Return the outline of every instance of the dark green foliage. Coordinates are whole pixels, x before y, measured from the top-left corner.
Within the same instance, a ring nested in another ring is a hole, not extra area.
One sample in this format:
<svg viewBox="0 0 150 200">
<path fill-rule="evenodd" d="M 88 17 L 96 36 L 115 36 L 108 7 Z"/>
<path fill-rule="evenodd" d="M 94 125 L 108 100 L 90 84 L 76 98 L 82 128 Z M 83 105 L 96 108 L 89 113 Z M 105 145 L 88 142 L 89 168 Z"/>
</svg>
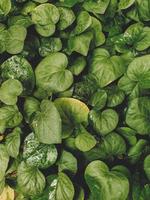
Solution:
<svg viewBox="0 0 150 200">
<path fill-rule="evenodd" d="M 150 0 L 0 0 L 0 200 L 150 200 L 150 63 Z"/>
</svg>

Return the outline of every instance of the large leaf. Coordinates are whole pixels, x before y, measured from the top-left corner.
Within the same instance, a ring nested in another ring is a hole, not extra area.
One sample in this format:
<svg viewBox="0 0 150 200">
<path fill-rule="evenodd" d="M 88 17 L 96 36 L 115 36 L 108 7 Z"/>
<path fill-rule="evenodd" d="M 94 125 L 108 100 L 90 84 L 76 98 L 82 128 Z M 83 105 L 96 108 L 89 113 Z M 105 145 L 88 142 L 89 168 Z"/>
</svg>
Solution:
<svg viewBox="0 0 150 200">
<path fill-rule="evenodd" d="M 120 172 L 115 170 L 110 171 L 108 167 L 104 162 L 100 161 L 92 161 L 87 167 L 85 171 L 85 178 L 87 183 L 89 187 L 91 192 L 91 196 L 90 199 L 93 200 L 99 200 L 97 199 L 106 200 L 115 200 L 113 199 L 120 200 L 126 200 L 127 197 L 129 192 L 129 184 L 128 180 L 123 173 Z"/>
<path fill-rule="evenodd" d="M 40 111 L 37 111 L 34 116 L 32 122 L 31 126 L 32 126 L 36 136 L 41 143 L 50 144 L 54 144 L 61 143 L 61 119 L 59 114 L 55 106 L 51 101 L 47 100 L 43 100 L 41 103 L 40 107 Z"/>
<path fill-rule="evenodd" d="M 58 53 L 53 53 L 49 55 L 40 62 L 36 68 L 35 72 L 36 76 L 36 82 L 37 86 L 44 89 L 45 90 L 57 92 L 65 91 L 66 89 L 70 87 L 73 81 L 73 77 L 71 72 L 70 71 L 66 69 L 68 62 L 68 60 L 65 54 L 57 52 Z"/>
</svg>

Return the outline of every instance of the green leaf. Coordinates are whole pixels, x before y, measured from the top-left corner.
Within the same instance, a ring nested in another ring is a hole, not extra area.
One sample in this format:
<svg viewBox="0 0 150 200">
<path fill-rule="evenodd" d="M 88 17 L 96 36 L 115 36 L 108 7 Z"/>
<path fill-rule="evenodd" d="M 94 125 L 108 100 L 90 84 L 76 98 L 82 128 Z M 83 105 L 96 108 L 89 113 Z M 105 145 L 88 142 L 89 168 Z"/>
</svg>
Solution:
<svg viewBox="0 0 150 200">
<path fill-rule="evenodd" d="M 93 17 L 92 18 L 92 22 L 91 27 L 90 27 L 93 33 L 94 37 L 94 43 L 96 47 L 100 46 L 101 45 L 105 42 L 105 36 L 102 31 L 102 26 L 100 21 Z"/>
<path fill-rule="evenodd" d="M 3 63 L 0 67 L 1 73 L 1 77 L 3 81 L 7 80 L 8 79 L 15 79 L 19 80 L 22 84 L 23 88 L 24 89 L 23 94 L 30 94 L 32 91 L 34 87 L 35 79 L 33 70 L 30 64 L 25 58 L 16 55 L 11 57 L 5 61 Z"/>
<path fill-rule="evenodd" d="M 8 20 L 8 25 L 11 26 L 15 25 L 24 26 L 22 27 L 27 28 L 32 25 L 32 22 L 30 17 L 28 16 L 20 15 L 16 15 L 18 16 L 11 16 Z"/>
<path fill-rule="evenodd" d="M 52 22 L 50 22 L 46 25 L 41 25 L 37 24 L 36 23 L 35 28 L 37 32 L 38 33 L 40 33 L 38 34 L 44 37 L 48 37 L 54 34 L 56 28 L 54 23 Z"/>
<path fill-rule="evenodd" d="M 89 50 L 90 44 L 92 40 L 93 36 L 92 32 L 86 32 L 84 33 L 83 33 L 79 35 L 75 36 L 71 36 L 68 41 L 68 49 L 70 53 L 75 52 L 76 52 L 84 56 L 87 56 Z"/>
<path fill-rule="evenodd" d="M 73 200 L 74 195 L 75 191 L 74 192 L 74 187 L 70 179 L 65 173 L 61 172 L 60 173 L 59 171 L 58 176 L 52 177 L 48 177 L 48 182 L 50 186 L 49 187 L 49 199 L 58 200 L 63 200 L 61 199 L 69 200 Z"/>
<path fill-rule="evenodd" d="M 107 101 L 108 99 L 107 104 L 107 106 L 110 107 L 114 107 L 122 103 L 125 97 L 125 96 L 124 92 L 117 87 L 108 87 L 107 91 L 106 89 L 108 97 Z"/>
<path fill-rule="evenodd" d="M 100 144 L 99 149 L 99 154 L 101 159 L 107 159 L 119 156 L 126 153 L 126 144 L 124 140 L 121 136 L 114 132 L 110 133 L 103 138 Z"/>
<path fill-rule="evenodd" d="M 32 1 L 37 2 L 43 4 L 41 3 L 45 3 L 49 0 L 34 0 Z"/>
<path fill-rule="evenodd" d="M 83 188 L 80 187 L 77 191 L 77 195 L 76 193 L 77 197 L 76 196 L 75 200 L 84 200 L 85 198 L 85 196 Z"/>
<path fill-rule="evenodd" d="M 23 157 L 25 161 L 28 165 L 28 166 L 42 168 L 47 168 L 54 164 L 56 162 L 57 156 L 57 150 L 55 146 L 53 145 L 41 144 L 38 140 L 33 133 L 31 133 L 25 138 L 24 142 L 23 153 Z"/>
<path fill-rule="evenodd" d="M 59 158 L 57 165 L 58 163 L 58 168 L 59 172 L 65 171 L 70 172 L 74 174 L 77 172 L 77 160 L 71 153 L 64 150 L 63 151 L 61 155 L 60 160 Z"/>
<path fill-rule="evenodd" d="M 20 128 L 16 128 L 11 132 L 13 133 L 11 133 L 6 136 L 6 140 L 5 143 L 7 151 L 9 155 L 10 156 L 14 158 L 18 158 L 17 157 L 19 153 L 19 151 L 21 140 L 20 136 L 21 132 L 21 129 Z"/>
<path fill-rule="evenodd" d="M 32 2 L 26 2 L 28 3 L 24 4 L 22 9 L 21 12 L 22 15 L 27 15 L 31 13 L 33 9 L 37 6 L 36 3 Z M 33 0 L 35 1 L 37 0 Z M 43 1 L 44 1 L 45 0 L 43 0 Z"/>
<path fill-rule="evenodd" d="M 99 110 L 103 108 L 106 104 L 107 98 L 107 94 L 105 90 L 100 90 L 96 92 L 95 92 L 91 97 L 89 101 L 89 104 L 93 106 L 95 108 L 93 109 Z"/>
<path fill-rule="evenodd" d="M 103 87 L 111 83 L 120 77 L 125 71 L 125 66 L 121 57 L 117 56 L 114 56 L 110 57 L 110 55 L 108 51 L 104 49 L 100 48 L 98 48 L 94 50 L 91 60 L 89 68 L 89 73 L 94 75 L 98 85 L 101 87 Z"/>
<path fill-rule="evenodd" d="M 117 130 L 118 133 L 125 138 L 130 145 L 133 146 L 137 143 L 136 132 L 136 131 L 128 127 L 119 127 Z"/>
<path fill-rule="evenodd" d="M 62 7 L 58 7 L 60 15 L 60 19 L 58 23 L 58 26 L 59 30 L 63 30 L 67 28 L 73 23 L 75 19 L 75 15 L 73 11 L 69 8 Z"/>
<path fill-rule="evenodd" d="M 20 53 L 23 49 L 24 45 L 24 41 L 26 37 L 27 33 L 26 29 L 22 26 L 18 25 L 15 25 L 11 26 L 8 30 L 8 39 L 6 43 L 6 51 L 10 54 L 16 54 Z"/>
<path fill-rule="evenodd" d="M 104 162 L 100 161 L 92 161 L 87 167 L 85 171 L 85 179 L 90 189 L 91 193 L 91 200 L 97 200 L 97 198 L 101 199 L 102 200 L 106 200 L 115 199 L 126 200 L 129 192 L 129 184 L 128 180 L 124 174 L 120 172 L 113 170 L 110 171 L 108 167 Z"/>
<path fill-rule="evenodd" d="M 120 0 L 119 5 L 118 5 L 120 10 L 123 10 L 128 8 L 136 1 L 134 0 Z"/>
<path fill-rule="evenodd" d="M 150 19 L 150 14 L 149 1 L 147 0 L 137 0 L 136 3 L 137 1 L 137 6 L 139 17 L 142 21 L 149 21 Z"/>
<path fill-rule="evenodd" d="M 0 133 L 3 133 L 4 132 L 6 128 L 13 128 L 17 126 L 21 123 L 22 119 L 22 116 L 17 107 L 18 106 L 4 106 L 0 108 Z"/>
<path fill-rule="evenodd" d="M 84 57 L 83 56 L 79 56 L 75 61 L 74 60 L 72 64 L 69 68 L 69 69 L 72 73 L 73 74 L 77 76 L 83 71 L 86 66 L 86 61 Z"/>
<path fill-rule="evenodd" d="M 121 78 L 119 79 L 118 84 L 118 88 L 126 93 L 126 95 L 131 95 L 135 90 L 137 86 L 137 82 L 135 81 L 130 80 L 128 76 L 126 74 Z"/>
<path fill-rule="evenodd" d="M 6 146 L 2 144 L 0 144 L 0 170 L 1 168 L 0 173 L 0 181 L 3 186 L 3 181 L 7 167 L 8 167 L 9 157 L 8 153 L 7 152 Z"/>
<path fill-rule="evenodd" d="M 17 97 L 21 94 L 23 90 L 22 85 L 18 80 L 12 79 L 8 79 L 7 81 L 3 82 L 0 88 L 0 100 L 4 103 L 8 105 L 13 105 L 17 103 L 17 99 L 18 99 Z"/>
<path fill-rule="evenodd" d="M 0 181 L 0 195 L 1 195 L 5 187 L 5 178 L 1 180 Z"/>
<path fill-rule="evenodd" d="M 73 81 L 73 77 L 71 72 L 68 70 L 66 68 L 68 64 L 68 60 L 65 54 L 57 52 L 58 53 L 52 53 L 45 58 L 40 62 L 36 68 L 35 72 L 36 78 L 36 82 L 37 86 L 44 89 L 45 90 L 51 91 L 58 92 L 64 91 L 70 87 Z"/>
<path fill-rule="evenodd" d="M 140 196 L 139 200 L 149 200 L 150 192 L 150 184 L 146 184 L 143 189 L 140 195 Z"/>
<path fill-rule="evenodd" d="M 146 140 L 142 139 L 138 140 L 138 141 L 135 145 L 130 148 L 128 152 L 128 156 L 130 163 L 134 164 L 138 162 L 139 161 L 144 150 L 144 149 L 148 143 Z"/>
<path fill-rule="evenodd" d="M 76 99 L 72 98 L 67 98 L 63 97 L 65 98 L 57 98 L 54 103 L 58 110 L 60 114 L 62 121 L 62 138 L 65 138 L 71 135 L 73 131 L 77 124 L 83 124 L 87 125 L 88 123 L 88 116 L 89 110 L 87 106 L 82 102 Z"/>
<path fill-rule="evenodd" d="M 91 110 L 89 114 L 89 118 L 92 125 L 94 129 L 98 134 L 102 135 L 106 135 L 111 132 L 117 127 L 118 121 L 119 120 L 118 115 L 115 110 L 109 109 L 107 109 L 101 112 L 102 111 L 99 111 Z"/>
<path fill-rule="evenodd" d="M 127 110 L 126 117 L 126 122 L 131 128 L 135 129 L 138 133 L 138 134 L 142 135 L 149 134 L 150 130 L 149 118 L 150 108 L 150 101 L 148 97 L 139 97 L 141 98 L 136 98 L 132 100 L 129 104 L 129 106 Z"/>
<path fill-rule="evenodd" d="M 73 34 L 77 34 L 77 35 L 82 33 L 89 28 L 92 23 L 92 19 L 88 12 L 84 11 L 81 11 L 77 17 L 77 22 L 76 20 L 77 26 L 76 24 L 74 31 L 73 29 Z"/>
<path fill-rule="evenodd" d="M 78 0 L 59 0 L 59 1 L 61 3 L 57 4 L 65 7 L 72 7 L 80 1 Z"/>
<path fill-rule="evenodd" d="M 31 126 L 32 126 L 36 136 L 41 143 L 50 144 L 54 144 L 61 143 L 61 119 L 59 114 L 55 106 L 51 101 L 47 100 L 43 100 L 40 105 L 40 111 L 37 111 L 34 116 L 32 122 Z"/>
<path fill-rule="evenodd" d="M 80 126 L 79 130 L 76 131 L 77 135 L 77 137 L 75 139 L 75 145 L 77 148 L 78 149 L 83 152 L 85 152 L 91 150 L 96 144 L 96 140 L 92 134 L 87 131 L 83 126 Z"/>
<path fill-rule="evenodd" d="M 52 37 L 50 38 L 41 38 L 40 42 L 39 53 L 42 57 L 48 56 L 51 52 L 52 53 L 60 51 L 62 48 L 62 43 L 60 39 L 61 38 Z"/>
<path fill-rule="evenodd" d="M 0 3 L 0 17 L 3 16 L 5 16 L 10 12 L 11 8 L 11 0 L 1 0 Z"/>
<path fill-rule="evenodd" d="M 90 0 L 86 0 L 88 1 L 85 1 L 83 5 L 84 9 L 90 12 L 100 14 L 104 14 L 109 4 L 110 0 L 96 1 Z"/>
<path fill-rule="evenodd" d="M 150 155 L 148 155 L 144 160 L 144 170 L 149 180 L 150 180 Z"/>
<path fill-rule="evenodd" d="M 119 172 L 125 175 L 128 179 L 129 181 L 131 177 L 131 174 L 129 170 L 126 166 L 121 165 L 117 165 L 113 167 L 112 170 L 115 171 Z"/>
<path fill-rule="evenodd" d="M 8 35 L 8 31 L 6 29 L 5 25 L 4 25 L 0 23 L 0 53 L 3 53 L 6 49 L 6 43 Z"/>
<path fill-rule="evenodd" d="M 60 18 L 59 12 L 56 6 L 52 4 L 48 3 L 44 3 L 46 4 L 42 4 L 34 8 L 32 12 L 32 20 L 35 25 L 35 27 L 38 33 L 43 36 L 47 37 L 52 35 L 55 31 L 55 25 L 59 20 L 59 16 Z"/>
<path fill-rule="evenodd" d="M 133 45 L 133 49 L 134 48 L 138 51 L 142 51 L 146 49 L 150 46 L 150 29 L 149 27 L 145 27 L 141 24 L 139 23 L 135 23 L 137 24 L 134 24 L 128 27 L 129 28 L 125 31 L 124 36 L 126 43 L 130 45 Z"/>
<path fill-rule="evenodd" d="M 28 97 L 25 99 L 24 108 L 25 118 L 27 122 L 30 122 L 32 118 L 32 117 L 36 111 L 40 110 L 40 103 L 36 98 L 32 97 Z"/>
<path fill-rule="evenodd" d="M 42 193 L 45 187 L 46 182 L 45 179 L 44 175 L 38 170 L 38 168 L 29 167 L 25 162 L 21 162 L 21 163 L 18 168 L 17 173 L 17 181 L 19 188 L 23 194 L 25 194 L 27 196 L 34 196 Z"/>
<path fill-rule="evenodd" d="M 150 64 L 149 66 L 150 59 L 150 55 L 146 55 L 144 56 L 138 57 L 133 60 L 129 65 L 127 70 L 127 74 L 128 78 L 132 81 L 130 82 L 136 82 L 137 85 L 138 83 L 141 88 L 150 88 Z"/>
</svg>

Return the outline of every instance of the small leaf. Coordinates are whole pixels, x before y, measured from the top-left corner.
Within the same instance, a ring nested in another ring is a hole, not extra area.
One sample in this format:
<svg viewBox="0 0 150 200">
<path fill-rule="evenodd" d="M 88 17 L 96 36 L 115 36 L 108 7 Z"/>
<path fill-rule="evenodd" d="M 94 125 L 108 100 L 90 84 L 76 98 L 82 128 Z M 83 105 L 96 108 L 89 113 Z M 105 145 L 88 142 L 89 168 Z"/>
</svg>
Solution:
<svg viewBox="0 0 150 200">
<path fill-rule="evenodd" d="M 21 132 L 21 129 L 19 128 L 15 128 L 12 133 L 11 133 L 6 136 L 6 140 L 5 142 L 7 151 L 9 155 L 10 156 L 14 158 L 18 158 L 17 157 L 19 153 L 19 151 L 21 140 L 20 136 Z"/>
<path fill-rule="evenodd" d="M 4 103 L 8 105 L 13 105 L 17 103 L 17 97 L 22 93 L 23 89 L 22 85 L 18 80 L 12 79 L 8 79 L 7 81 L 3 82 L 0 88 L 0 100 Z"/>
</svg>

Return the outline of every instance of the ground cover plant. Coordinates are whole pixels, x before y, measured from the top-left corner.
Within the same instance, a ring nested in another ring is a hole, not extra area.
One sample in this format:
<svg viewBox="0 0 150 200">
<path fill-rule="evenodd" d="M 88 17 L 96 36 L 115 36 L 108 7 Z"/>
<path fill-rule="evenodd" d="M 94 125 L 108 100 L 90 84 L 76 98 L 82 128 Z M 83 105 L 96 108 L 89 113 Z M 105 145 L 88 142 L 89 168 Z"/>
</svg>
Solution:
<svg viewBox="0 0 150 200">
<path fill-rule="evenodd" d="M 150 0 L 144 0 L 20 0 L 0 0 L 0 200 L 126 200 L 150 200 L 150 195 Z"/>
</svg>

